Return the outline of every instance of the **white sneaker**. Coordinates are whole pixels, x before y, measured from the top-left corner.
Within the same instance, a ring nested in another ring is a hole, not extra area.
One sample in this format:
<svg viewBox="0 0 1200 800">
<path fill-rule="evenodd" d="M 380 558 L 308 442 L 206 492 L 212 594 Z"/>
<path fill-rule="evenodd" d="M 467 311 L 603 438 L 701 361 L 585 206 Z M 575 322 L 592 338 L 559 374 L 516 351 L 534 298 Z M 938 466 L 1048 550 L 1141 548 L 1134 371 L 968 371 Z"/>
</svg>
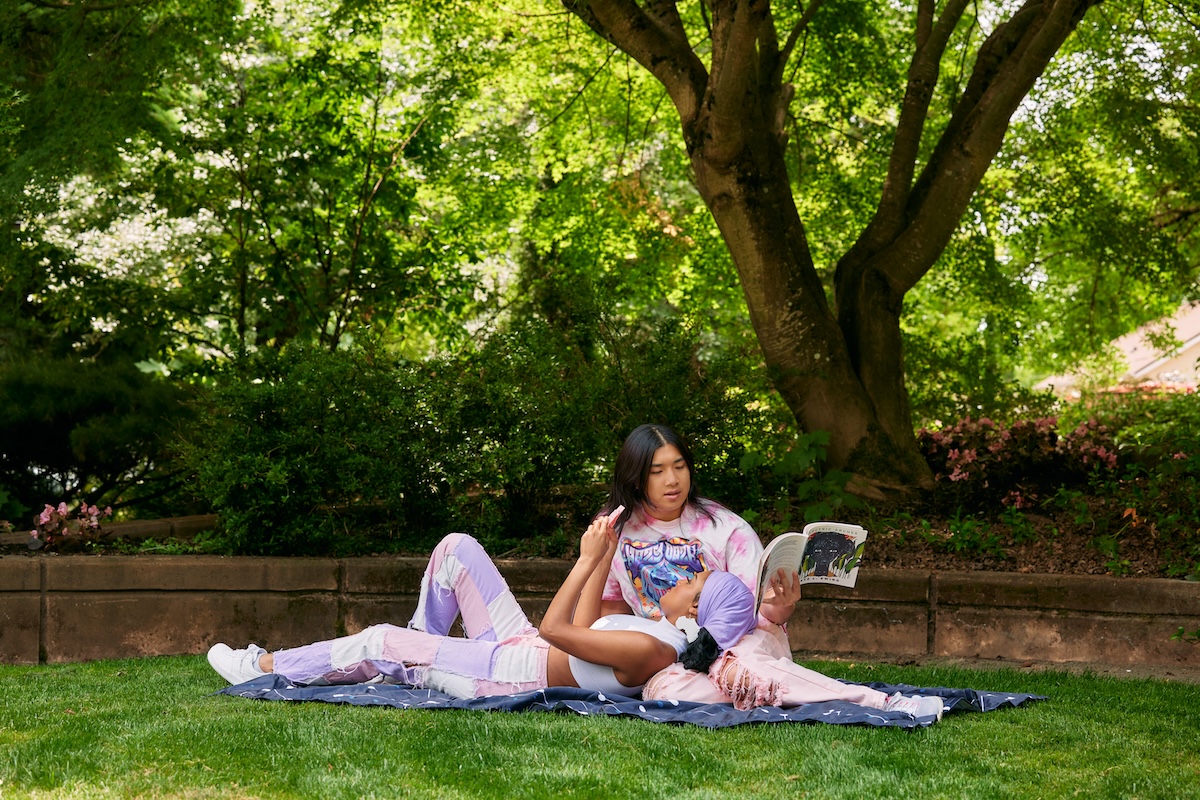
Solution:
<svg viewBox="0 0 1200 800">
<path fill-rule="evenodd" d="M 897 711 L 909 714 L 914 717 L 922 717 L 935 716 L 938 721 L 942 718 L 944 707 L 942 699 L 937 696 L 923 696 L 919 695 L 905 696 L 897 692 L 887 698 L 884 709 L 890 711 Z"/>
<path fill-rule="evenodd" d="M 267 652 L 255 644 L 250 644 L 247 648 L 235 650 L 222 642 L 212 646 L 208 652 L 207 659 L 213 669 L 232 685 L 243 683 L 266 674 L 259 666 L 259 658 Z"/>
</svg>

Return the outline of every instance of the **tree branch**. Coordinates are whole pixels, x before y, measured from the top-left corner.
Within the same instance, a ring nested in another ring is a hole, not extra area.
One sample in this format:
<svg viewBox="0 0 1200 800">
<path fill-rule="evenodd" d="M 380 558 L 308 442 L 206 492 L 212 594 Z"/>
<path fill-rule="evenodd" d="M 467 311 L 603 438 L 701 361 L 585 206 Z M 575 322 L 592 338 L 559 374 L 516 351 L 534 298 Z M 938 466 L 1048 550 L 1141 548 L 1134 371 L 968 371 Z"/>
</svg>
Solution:
<svg viewBox="0 0 1200 800">
<path fill-rule="evenodd" d="M 839 287 L 857 282 L 857 275 L 846 273 L 862 269 L 876 254 L 892 245 L 907 224 L 906 214 L 929 109 L 937 83 L 941 61 L 950 37 L 957 26 L 969 0 L 949 0 L 935 24 L 933 0 L 921 0 L 918 10 L 914 51 L 908 71 L 908 79 L 878 206 L 871 220 L 838 265 L 835 282 Z"/>
<path fill-rule="evenodd" d="M 582 20 L 597 34 L 631 56 L 665 86 L 685 125 L 698 115 L 708 76 L 703 64 L 689 46 L 673 2 L 658 0 L 652 3 L 653 17 L 631 0 L 562 0 L 564 7 Z"/>
<path fill-rule="evenodd" d="M 713 3 L 714 43 L 709 86 L 717 105 L 729 110 L 744 110 L 745 93 L 759 86 L 758 75 L 759 62 L 756 52 L 760 43 L 759 38 L 770 11 L 769 0 L 741 0 L 725 0 Z M 770 45 L 777 48 L 777 42 Z"/>
<path fill-rule="evenodd" d="M 653 21 L 664 34 L 669 39 L 678 47 L 691 51 L 692 49 L 682 20 L 679 14 L 675 0 L 650 0 L 646 5 L 647 16 Z"/>
<path fill-rule="evenodd" d="M 824 0 L 810 0 L 809 4 L 793 27 L 784 46 L 780 52 L 780 60 L 778 68 L 781 81 L 783 72 L 800 37 L 807 29 L 809 24 Z"/>
<path fill-rule="evenodd" d="M 935 8 L 935 0 L 919 0 L 918 5 L 915 43 L 917 52 L 923 50 L 932 31 Z"/>
<path fill-rule="evenodd" d="M 903 215 L 903 229 L 894 241 L 889 275 L 899 290 L 906 291 L 926 273 L 957 227 L 957 222 L 1002 143 L 1013 114 L 1086 11 L 1100 0 L 1027 0 L 1026 4 L 992 33 L 980 48 L 971 77 L 933 153 L 909 195 Z M 930 41 L 937 39 L 936 27 Z"/>
<path fill-rule="evenodd" d="M 872 238 L 884 237 L 890 240 L 903 222 L 903 212 L 911 190 L 925 125 L 940 71 L 940 64 L 951 35 L 957 26 L 969 0 L 949 0 L 935 24 L 930 20 L 920 20 L 920 14 L 932 11 L 932 3 L 920 9 L 916 36 L 917 44 L 908 72 L 908 79 L 878 211 L 867 231 L 868 244 Z M 922 33 L 925 26 L 929 29 Z"/>
<path fill-rule="evenodd" d="M 707 145 L 709 157 L 717 163 L 736 156 L 743 148 L 744 119 L 749 114 L 768 114 L 773 110 L 762 106 L 762 99 L 770 99 L 770 94 L 763 94 L 760 76 L 759 48 L 764 44 L 759 40 L 769 19 L 770 0 L 722 0 L 713 4 L 713 50 L 710 75 L 706 96 L 706 108 L 714 121 L 705 129 L 711 138 Z M 777 48 L 777 42 L 772 42 L 767 49 Z"/>
</svg>

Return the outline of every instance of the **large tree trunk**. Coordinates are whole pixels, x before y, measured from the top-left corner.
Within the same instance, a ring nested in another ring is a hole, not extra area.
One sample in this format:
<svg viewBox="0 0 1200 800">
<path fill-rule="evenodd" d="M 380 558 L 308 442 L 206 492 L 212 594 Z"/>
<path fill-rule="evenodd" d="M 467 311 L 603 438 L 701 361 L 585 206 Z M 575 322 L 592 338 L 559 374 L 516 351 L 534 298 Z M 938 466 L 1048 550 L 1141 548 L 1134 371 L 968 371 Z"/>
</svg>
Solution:
<svg viewBox="0 0 1200 800">
<path fill-rule="evenodd" d="M 719 144 L 729 137 L 708 132 L 711 118 L 702 114 L 688 130 L 688 140 L 698 144 L 690 153 L 697 187 L 720 229 L 737 268 L 757 337 L 775 386 L 805 430 L 830 432 L 829 463 L 892 487 L 926 485 L 931 479 L 929 468 L 917 450 L 910 420 L 890 428 L 881 424 L 875 401 L 865 390 L 813 264 L 801 220 L 795 206 L 779 140 L 773 135 L 762 136 L 763 127 L 750 124 L 739 138 L 745 143 L 736 153 L 724 154 Z M 890 405 L 908 407 L 899 367 L 893 385 L 899 396 L 887 399 Z M 891 318 L 898 336 L 898 315 Z"/>
<path fill-rule="evenodd" d="M 768 0 L 704 0 L 706 30 L 695 38 L 712 42 L 707 67 L 694 50 L 674 0 L 562 0 L 564 7 L 638 62 L 662 82 L 677 110 L 699 190 L 718 225 L 740 275 L 753 324 L 776 386 L 804 429 L 830 431 L 829 463 L 858 473 L 880 486 L 928 486 L 932 476 L 916 446 L 904 377 L 900 316 L 904 296 L 933 266 L 953 235 L 970 199 L 1002 143 L 1011 116 L 1085 12 L 1099 0 L 1029 0 L 987 38 L 976 55 L 972 73 L 928 159 L 924 131 L 942 60 L 969 0 L 918 0 L 913 54 L 889 164 L 875 216 L 839 264 L 835 276 L 837 315 L 829 308 L 794 201 L 783 155 L 783 124 L 792 89 L 783 83 L 784 66 L 821 0 L 810 0 L 781 47 Z"/>
</svg>

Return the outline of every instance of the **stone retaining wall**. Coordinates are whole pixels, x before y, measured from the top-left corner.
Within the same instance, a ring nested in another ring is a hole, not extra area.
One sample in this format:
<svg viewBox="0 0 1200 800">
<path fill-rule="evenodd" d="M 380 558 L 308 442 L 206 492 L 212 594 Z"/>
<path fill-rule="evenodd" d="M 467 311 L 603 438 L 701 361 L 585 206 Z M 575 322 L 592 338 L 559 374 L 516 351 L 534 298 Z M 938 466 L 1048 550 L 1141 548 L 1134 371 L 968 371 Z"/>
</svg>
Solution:
<svg viewBox="0 0 1200 800">
<path fill-rule="evenodd" d="M 256 642 L 272 650 L 349 633 L 378 622 L 406 623 L 414 608 L 426 559 L 391 557 L 328 559 L 191 556 L 79 556 L 0 557 L 0 662 L 26 664 L 204 652 L 215 641 Z M 870 658 L 938 656 L 1131 665 L 1200 666 L 1200 646 L 1169 639 L 1181 625 L 1190 632 L 1200 628 L 1200 583 L 1170 580 L 996 573 L 937 573 L 862 568 L 856 590 L 809 586 L 788 628 L 793 648 L 810 653 Z M 515 560 L 498 562 L 516 595 L 536 623 L 571 566 L 567 561 Z"/>
</svg>

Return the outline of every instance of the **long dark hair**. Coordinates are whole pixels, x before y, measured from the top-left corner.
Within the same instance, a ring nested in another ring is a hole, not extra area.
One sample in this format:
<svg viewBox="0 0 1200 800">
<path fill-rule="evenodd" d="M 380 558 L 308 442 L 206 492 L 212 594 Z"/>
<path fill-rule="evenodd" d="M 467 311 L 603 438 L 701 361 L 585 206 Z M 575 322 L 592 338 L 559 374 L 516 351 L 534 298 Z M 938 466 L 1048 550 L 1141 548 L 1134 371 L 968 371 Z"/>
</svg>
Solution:
<svg viewBox="0 0 1200 800">
<path fill-rule="evenodd" d="M 626 507 L 614 525 L 619 533 L 635 511 L 646 502 L 645 489 L 655 453 L 662 446 L 675 446 L 683 457 L 689 470 L 690 484 L 685 506 L 690 505 L 700 509 L 711 521 L 712 515 L 700 501 L 696 486 L 694 459 L 691 449 L 683 439 L 667 425 L 643 424 L 634 429 L 626 438 L 617 457 L 607 505 L 603 513 L 608 514 L 622 504 Z"/>
</svg>

